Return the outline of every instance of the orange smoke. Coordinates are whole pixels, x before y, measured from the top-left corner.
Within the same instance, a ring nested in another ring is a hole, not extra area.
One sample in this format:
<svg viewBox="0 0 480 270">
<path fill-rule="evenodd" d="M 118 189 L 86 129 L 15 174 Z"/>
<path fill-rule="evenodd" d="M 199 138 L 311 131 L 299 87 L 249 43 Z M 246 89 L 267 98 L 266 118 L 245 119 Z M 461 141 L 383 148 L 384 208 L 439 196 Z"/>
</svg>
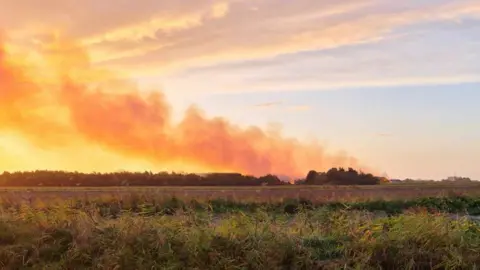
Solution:
<svg viewBox="0 0 480 270">
<path fill-rule="evenodd" d="M 256 175 L 271 173 L 292 176 L 304 176 L 311 169 L 324 170 L 334 166 L 359 168 L 356 159 L 341 154 L 335 155 L 327 154 L 320 145 L 302 143 L 294 139 L 284 138 L 278 134 L 268 133 L 257 127 L 241 128 L 222 118 L 205 118 L 199 109 L 192 106 L 179 123 L 173 123 L 170 116 L 170 108 L 161 92 L 142 93 L 131 81 L 92 67 L 84 50 L 74 43 L 62 40 L 56 40 L 50 44 L 44 45 L 40 52 L 42 62 L 33 64 L 15 57 L 0 44 L 0 132 L 6 130 L 19 132 L 39 147 L 53 149 L 58 146 L 72 144 L 80 140 L 85 141 L 90 145 L 100 146 L 120 156 L 149 160 L 160 166 L 173 163 L 182 164 L 187 168 L 191 165 L 213 171 L 232 171 Z"/>
</svg>

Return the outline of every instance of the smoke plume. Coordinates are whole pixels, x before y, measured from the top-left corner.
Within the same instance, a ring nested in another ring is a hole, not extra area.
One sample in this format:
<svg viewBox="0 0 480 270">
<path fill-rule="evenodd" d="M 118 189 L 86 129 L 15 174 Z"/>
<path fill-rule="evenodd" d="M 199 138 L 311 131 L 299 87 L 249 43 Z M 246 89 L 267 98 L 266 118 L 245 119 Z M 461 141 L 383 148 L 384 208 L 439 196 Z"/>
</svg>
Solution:
<svg viewBox="0 0 480 270">
<path fill-rule="evenodd" d="M 173 123 L 170 114 L 170 106 L 161 92 L 152 92 L 140 91 L 133 82 L 107 71 L 96 68 L 90 64 L 88 55 L 82 47 L 73 42 L 58 39 L 43 46 L 39 52 L 39 61 L 29 61 L 10 53 L 0 41 L 0 131 L 14 131 L 20 133 L 37 146 L 55 151 L 56 147 L 72 144 L 81 140 L 93 146 L 100 146 L 117 155 L 148 160 L 159 166 L 173 163 L 178 164 L 193 165 L 211 171 L 232 171 L 256 175 L 271 173 L 296 177 L 305 175 L 310 169 L 323 170 L 335 166 L 360 168 L 355 158 L 342 154 L 328 154 L 320 145 L 313 143 L 305 143 L 254 127 L 242 128 L 222 118 L 206 118 L 195 105 L 188 109 L 180 122 Z M 65 156 L 66 160 L 70 159 L 75 163 L 75 157 Z"/>
</svg>

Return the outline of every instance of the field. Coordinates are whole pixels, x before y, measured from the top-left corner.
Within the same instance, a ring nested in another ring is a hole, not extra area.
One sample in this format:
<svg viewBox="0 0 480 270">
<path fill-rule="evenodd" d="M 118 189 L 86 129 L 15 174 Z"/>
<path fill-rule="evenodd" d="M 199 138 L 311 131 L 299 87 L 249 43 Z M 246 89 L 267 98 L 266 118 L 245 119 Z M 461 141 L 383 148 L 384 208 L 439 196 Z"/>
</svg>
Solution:
<svg viewBox="0 0 480 270">
<path fill-rule="evenodd" d="M 0 188 L 0 197 L 5 198 L 14 198 L 18 200 L 22 199 L 27 201 L 55 199 L 59 198 L 66 199 L 77 199 L 105 197 L 126 198 L 133 196 L 138 196 L 158 199 L 176 197 L 185 200 L 195 199 L 202 201 L 216 199 L 223 199 L 231 201 L 278 202 L 287 199 L 305 199 L 313 202 L 358 201 L 381 200 L 400 200 L 413 199 L 421 197 L 442 197 L 452 195 L 480 196 L 480 184 L 475 183 L 467 184 L 398 184 L 363 186 L 291 186 L 225 187 L 221 186 L 205 187 L 74 187 L 28 187 Z"/>
<path fill-rule="evenodd" d="M 480 223 L 477 218 L 480 213 L 480 187 L 474 184 L 464 185 L 438 185 L 393 185 L 361 187 L 238 187 L 185 187 L 59 188 L 4 188 L 0 190 L 0 268 L 5 269 L 477 269 L 480 265 Z"/>
</svg>

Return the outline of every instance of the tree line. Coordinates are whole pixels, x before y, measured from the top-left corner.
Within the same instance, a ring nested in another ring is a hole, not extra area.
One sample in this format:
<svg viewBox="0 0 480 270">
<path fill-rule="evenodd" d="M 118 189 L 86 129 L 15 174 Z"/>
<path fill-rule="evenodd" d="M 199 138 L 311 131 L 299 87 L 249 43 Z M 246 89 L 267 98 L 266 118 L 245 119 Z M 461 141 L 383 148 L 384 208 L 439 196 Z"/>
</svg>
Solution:
<svg viewBox="0 0 480 270">
<path fill-rule="evenodd" d="M 283 181 L 276 176 L 269 174 L 261 177 L 257 177 L 235 173 L 213 173 L 200 175 L 198 174 L 187 174 L 160 172 L 161 173 L 142 172 L 89 173 L 56 171 L 33 171 L 31 172 L 5 172 L 0 175 L 0 186 L 5 187 L 18 187 L 37 186 L 58 187 L 93 186 L 97 187 L 118 186 L 268 186 L 293 185 L 289 182 Z M 305 179 L 299 179 L 293 184 L 302 185 L 374 185 L 382 183 L 382 178 L 367 174 L 359 173 L 352 169 L 334 168 L 325 173 L 319 173 L 315 171 L 310 171 L 307 175 Z"/>
<path fill-rule="evenodd" d="M 237 173 L 214 173 L 205 175 L 172 173 L 163 172 L 159 173 L 145 172 L 126 172 L 104 173 L 87 173 L 75 172 L 53 171 L 35 171 L 31 172 L 16 172 L 12 173 L 6 172 L 0 175 L 0 186 L 21 186 L 43 186 L 52 187 L 63 186 L 67 187 L 82 186 L 93 186 L 97 187 L 118 186 L 249 186 L 272 185 L 284 185 L 289 183 L 284 182 L 274 175 L 268 175 L 260 177 L 247 176 Z"/>
<path fill-rule="evenodd" d="M 306 180 L 301 180 L 299 184 L 314 185 L 376 185 L 389 182 L 388 178 L 375 176 L 369 173 L 359 172 L 349 167 L 346 171 L 344 168 L 333 168 L 325 172 L 318 172 L 311 170 L 307 175 Z"/>
</svg>

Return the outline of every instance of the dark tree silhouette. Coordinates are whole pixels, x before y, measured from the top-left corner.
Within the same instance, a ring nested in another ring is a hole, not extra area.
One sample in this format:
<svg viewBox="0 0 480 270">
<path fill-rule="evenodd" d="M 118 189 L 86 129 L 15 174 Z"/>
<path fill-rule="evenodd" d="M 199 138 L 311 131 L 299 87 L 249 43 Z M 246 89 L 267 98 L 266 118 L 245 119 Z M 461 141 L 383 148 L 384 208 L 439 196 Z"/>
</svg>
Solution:
<svg viewBox="0 0 480 270">
<path fill-rule="evenodd" d="M 7 172 L 0 174 L 0 186 L 14 186 L 18 187 L 27 186 L 53 186 L 57 187 L 94 186 L 102 187 L 103 186 L 259 186 L 266 185 L 270 186 L 281 185 L 289 185 L 290 183 L 280 180 L 277 176 L 270 174 L 260 177 L 249 176 L 236 173 L 214 173 L 201 175 L 193 174 L 185 174 L 161 172 L 160 173 L 144 172 L 89 173 L 54 171 L 34 171 L 32 172 L 15 172 L 11 173 Z M 372 185 L 379 184 L 388 180 L 368 174 L 360 173 L 351 168 L 346 169 L 340 168 L 333 168 L 324 173 L 320 173 L 313 170 L 309 171 L 305 179 L 296 180 L 295 184 L 320 185 Z"/>
<path fill-rule="evenodd" d="M 87 173 L 54 171 L 35 171 L 31 172 L 16 172 L 12 173 L 6 172 L 0 175 L 0 186 L 104 186 L 249 186 L 272 185 L 288 185 L 289 183 L 281 181 L 279 178 L 273 175 L 268 175 L 258 178 L 235 173 L 215 173 L 203 175 L 170 173 L 163 172 L 159 173 L 146 172 L 140 173 L 127 172 L 107 173 Z"/>
<path fill-rule="evenodd" d="M 332 168 L 325 173 L 319 173 L 313 170 L 308 173 L 306 178 L 304 184 L 311 185 L 374 185 L 382 183 L 388 181 L 386 178 L 374 176 L 372 174 L 368 174 L 360 173 L 353 169 L 349 167 L 346 171 L 344 168 Z"/>
<path fill-rule="evenodd" d="M 314 170 L 311 170 L 307 175 L 307 176 L 305 180 L 305 184 L 313 184 L 315 183 L 315 179 L 318 177 L 318 173 Z"/>
</svg>

